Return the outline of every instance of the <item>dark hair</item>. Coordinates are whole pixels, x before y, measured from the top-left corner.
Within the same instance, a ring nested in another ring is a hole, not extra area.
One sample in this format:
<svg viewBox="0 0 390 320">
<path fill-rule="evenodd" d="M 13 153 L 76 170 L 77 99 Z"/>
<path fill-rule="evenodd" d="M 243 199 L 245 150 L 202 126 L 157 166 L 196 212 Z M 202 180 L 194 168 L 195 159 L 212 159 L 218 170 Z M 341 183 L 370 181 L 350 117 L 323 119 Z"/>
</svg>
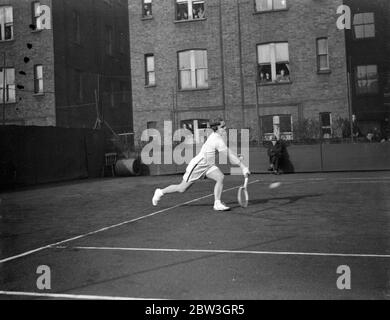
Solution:
<svg viewBox="0 0 390 320">
<path fill-rule="evenodd" d="M 224 120 L 221 118 L 217 118 L 210 121 L 210 127 L 214 132 L 218 130 L 218 128 Z"/>
</svg>

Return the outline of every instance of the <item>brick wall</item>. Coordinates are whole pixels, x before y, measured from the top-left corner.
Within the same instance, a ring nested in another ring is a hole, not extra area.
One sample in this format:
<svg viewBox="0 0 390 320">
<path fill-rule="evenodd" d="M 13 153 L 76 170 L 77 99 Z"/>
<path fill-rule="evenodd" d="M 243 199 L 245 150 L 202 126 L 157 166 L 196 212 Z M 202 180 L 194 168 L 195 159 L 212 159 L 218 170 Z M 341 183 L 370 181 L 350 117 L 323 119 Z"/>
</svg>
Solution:
<svg viewBox="0 0 390 320">
<path fill-rule="evenodd" d="M 15 68 L 15 84 L 24 86 L 23 90 L 16 90 L 16 102 L 11 104 L 6 104 L 5 111 L 6 123 L 10 124 L 31 125 L 40 125 L 47 126 L 56 124 L 55 119 L 54 71 L 53 36 L 52 30 L 45 30 L 33 32 L 29 25 L 32 23 L 31 1 L 27 0 L 0 0 L 0 6 L 7 5 L 13 6 L 14 30 L 14 39 L 10 41 L 0 42 L 0 53 L 6 52 L 6 66 Z M 43 64 L 44 87 L 45 95 L 34 95 L 34 64 Z M 41 0 L 41 4 L 51 6 L 51 0 Z M 31 60 L 27 63 L 23 62 L 26 56 Z M 31 44 L 33 49 L 28 49 L 27 44 Z M 24 71 L 26 75 L 19 74 L 20 71 Z M 1 66 L 4 57 L 1 55 Z"/>
<path fill-rule="evenodd" d="M 207 20 L 198 21 L 174 22 L 175 1 L 153 1 L 153 19 L 142 19 L 141 10 L 141 1 L 129 3 L 131 54 L 135 125 L 136 138 L 146 126 L 146 121 L 158 121 L 162 126 L 162 120 L 171 119 L 175 107 L 177 120 L 195 118 L 212 118 L 216 116 L 225 116 L 230 127 L 251 127 L 255 136 L 257 128 L 257 113 L 261 115 L 281 113 L 293 115 L 293 122 L 303 117 L 319 119 L 319 112 L 332 112 L 333 117 L 348 117 L 348 99 L 344 32 L 336 29 L 337 7 L 342 4 L 342 0 L 312 1 L 300 0 L 288 1 L 288 9 L 276 12 L 255 13 L 253 0 L 239 0 L 239 8 L 236 1 L 205 0 Z M 259 112 L 256 108 L 257 44 L 280 41 L 287 41 L 289 45 L 291 84 L 260 86 L 259 91 Z M 181 50 L 199 48 L 208 49 L 209 86 L 208 90 L 181 91 L 177 89 L 177 52 Z M 329 37 L 330 73 L 324 74 L 317 74 L 316 38 Z M 156 87 L 145 88 L 144 63 L 145 53 L 154 53 L 156 66 Z"/>
</svg>

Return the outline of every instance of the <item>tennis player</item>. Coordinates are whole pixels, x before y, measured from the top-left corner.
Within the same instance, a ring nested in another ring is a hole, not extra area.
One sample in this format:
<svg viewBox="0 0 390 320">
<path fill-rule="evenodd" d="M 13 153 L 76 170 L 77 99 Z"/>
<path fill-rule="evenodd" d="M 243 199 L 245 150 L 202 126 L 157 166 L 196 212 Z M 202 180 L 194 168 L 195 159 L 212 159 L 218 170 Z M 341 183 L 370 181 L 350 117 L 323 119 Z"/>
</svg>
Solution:
<svg viewBox="0 0 390 320">
<path fill-rule="evenodd" d="M 220 153 L 227 153 L 230 161 L 233 165 L 239 165 L 245 177 L 250 174 L 249 170 L 233 152 L 227 147 L 223 137 L 226 136 L 226 126 L 224 120 L 218 119 L 209 124 L 213 131 L 208 138 L 202 147 L 198 155 L 191 160 L 187 167 L 181 183 L 177 185 L 171 185 L 163 189 L 156 189 L 152 201 L 153 205 L 156 206 L 162 197 L 164 195 L 172 193 L 183 193 L 189 189 L 195 182 L 205 177 L 215 181 L 214 194 L 215 199 L 213 208 L 217 211 L 226 211 L 231 210 L 221 200 L 223 188 L 224 175 L 221 171 L 215 164 L 215 154 L 217 150 Z"/>
</svg>

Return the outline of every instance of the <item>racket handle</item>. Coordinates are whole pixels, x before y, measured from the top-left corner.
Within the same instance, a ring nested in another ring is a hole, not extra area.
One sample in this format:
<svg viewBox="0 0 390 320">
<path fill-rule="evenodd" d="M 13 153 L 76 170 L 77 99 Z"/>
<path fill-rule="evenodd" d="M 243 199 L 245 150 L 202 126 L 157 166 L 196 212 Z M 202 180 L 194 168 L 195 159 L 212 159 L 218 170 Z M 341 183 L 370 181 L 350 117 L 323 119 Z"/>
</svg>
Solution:
<svg viewBox="0 0 390 320">
<path fill-rule="evenodd" d="M 247 187 L 249 178 L 247 174 L 245 177 L 244 187 L 246 190 Z"/>
</svg>

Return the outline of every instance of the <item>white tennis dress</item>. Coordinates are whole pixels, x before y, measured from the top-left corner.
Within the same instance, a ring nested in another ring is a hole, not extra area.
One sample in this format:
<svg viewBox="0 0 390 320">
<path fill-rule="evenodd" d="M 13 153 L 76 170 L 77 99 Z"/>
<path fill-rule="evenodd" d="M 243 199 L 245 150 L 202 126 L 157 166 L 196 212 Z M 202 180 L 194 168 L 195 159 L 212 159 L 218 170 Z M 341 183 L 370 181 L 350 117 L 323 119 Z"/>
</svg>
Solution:
<svg viewBox="0 0 390 320">
<path fill-rule="evenodd" d="M 220 134 L 213 132 L 208 138 L 202 147 L 198 155 L 193 158 L 188 165 L 185 173 L 183 177 L 184 181 L 189 182 L 193 182 L 202 178 L 209 173 L 217 169 L 215 162 L 215 152 L 226 152 L 228 149 L 224 140 Z"/>
</svg>

